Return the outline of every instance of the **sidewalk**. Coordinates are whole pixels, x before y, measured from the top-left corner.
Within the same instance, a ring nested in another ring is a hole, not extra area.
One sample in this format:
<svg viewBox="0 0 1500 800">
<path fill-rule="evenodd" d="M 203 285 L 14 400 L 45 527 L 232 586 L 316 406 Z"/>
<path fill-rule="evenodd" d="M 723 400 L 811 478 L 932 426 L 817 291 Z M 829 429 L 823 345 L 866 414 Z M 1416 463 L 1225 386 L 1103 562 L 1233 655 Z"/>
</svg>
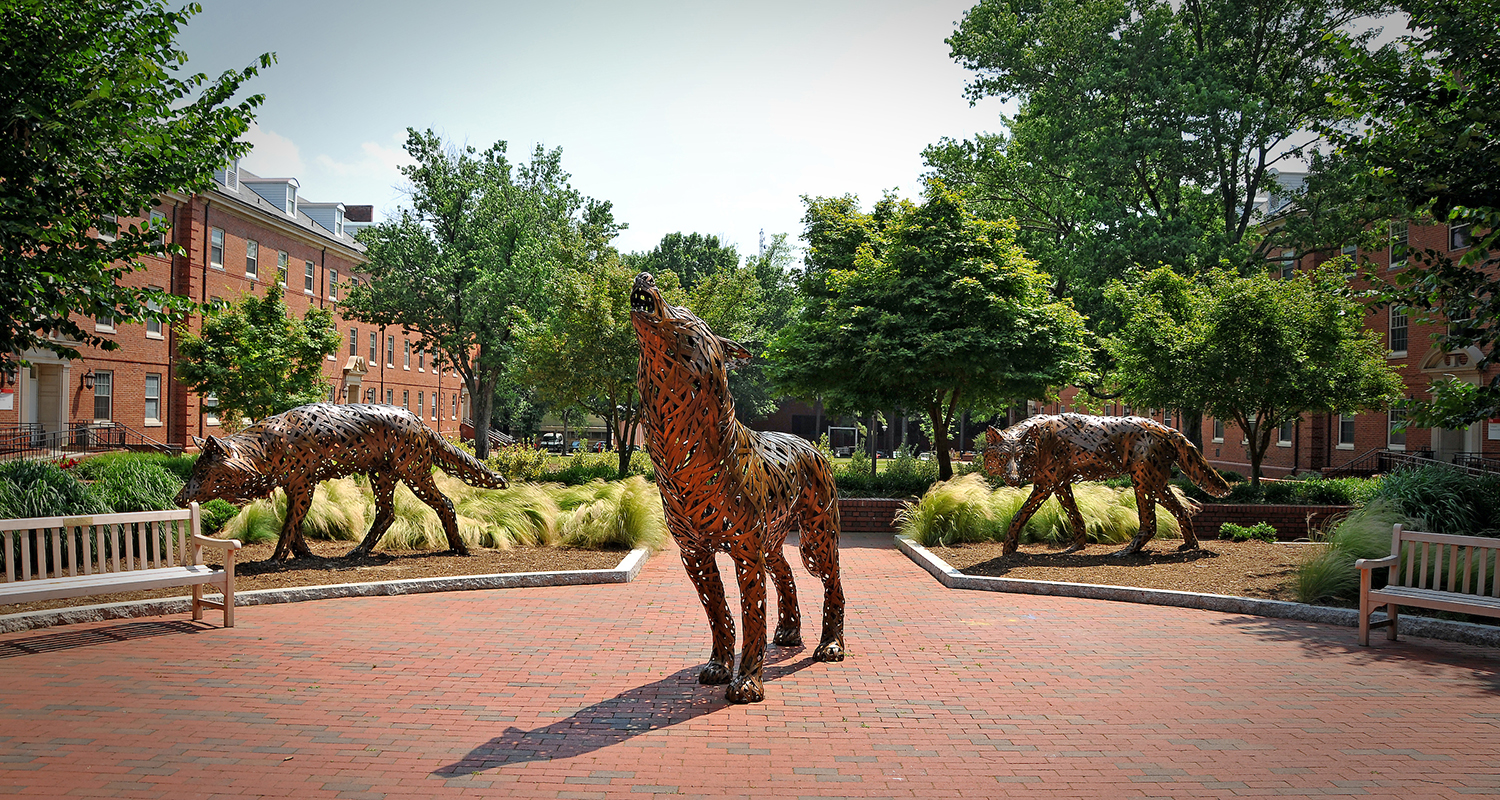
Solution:
<svg viewBox="0 0 1500 800">
<path fill-rule="evenodd" d="M 699 686 L 695 675 L 708 650 L 708 626 L 674 551 L 656 555 L 630 584 L 345 599 L 244 609 L 231 630 L 174 617 L 98 623 L 0 635 L 0 795 L 32 797 L 642 797 L 650 794 L 763 797 L 1223 797 L 1247 795 L 1451 797 L 1500 794 L 1500 652 L 1419 638 L 1358 648 L 1351 629 L 1200 611 L 1087 600 L 947 590 L 891 546 L 889 537 L 850 534 L 841 551 L 849 604 L 849 659 L 837 665 L 811 662 L 809 648 L 769 648 L 765 703 L 729 707 L 720 687 Z M 816 643 L 820 586 L 796 566 L 807 642 Z"/>
</svg>

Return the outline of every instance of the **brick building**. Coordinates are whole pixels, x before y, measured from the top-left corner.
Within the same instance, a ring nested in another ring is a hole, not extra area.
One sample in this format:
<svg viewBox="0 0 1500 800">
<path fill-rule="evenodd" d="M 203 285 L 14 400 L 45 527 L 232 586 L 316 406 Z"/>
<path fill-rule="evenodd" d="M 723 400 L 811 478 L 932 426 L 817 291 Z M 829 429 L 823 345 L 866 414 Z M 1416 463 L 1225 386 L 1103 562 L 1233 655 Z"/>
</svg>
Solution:
<svg viewBox="0 0 1500 800">
<path fill-rule="evenodd" d="M 415 340 L 396 327 L 379 327 L 346 320 L 339 312 L 339 299 L 351 284 L 360 280 L 365 251 L 352 234 L 371 222 L 372 207 L 302 200 L 296 178 L 263 178 L 235 166 L 216 172 L 214 189 L 202 194 L 166 196 L 150 216 L 166 218 L 172 225 L 167 237 L 185 250 L 186 256 L 143 257 L 144 268 L 124 278 L 133 285 L 157 287 L 198 302 L 234 299 L 248 292 L 263 294 L 274 280 L 282 282 L 290 311 L 300 317 L 312 306 L 330 309 L 344 342 L 324 363 L 332 401 L 402 404 L 444 434 L 456 435 L 468 405 L 462 380 L 451 371 L 434 370 L 426 355 L 411 351 Z M 121 346 L 113 352 L 79 346 L 82 358 L 68 362 L 48 352 L 30 351 L 24 355 L 31 365 L 0 393 L 0 428 L 50 432 L 88 427 L 128 428 L 158 442 L 192 449 L 192 437 L 217 433 L 221 429 L 212 398 L 194 394 L 175 379 L 179 326 L 151 323 L 116 325 L 111 319 L 83 323 Z M 102 220 L 100 236 L 141 219 Z M 202 320 L 195 316 L 183 324 L 196 332 Z"/>
</svg>

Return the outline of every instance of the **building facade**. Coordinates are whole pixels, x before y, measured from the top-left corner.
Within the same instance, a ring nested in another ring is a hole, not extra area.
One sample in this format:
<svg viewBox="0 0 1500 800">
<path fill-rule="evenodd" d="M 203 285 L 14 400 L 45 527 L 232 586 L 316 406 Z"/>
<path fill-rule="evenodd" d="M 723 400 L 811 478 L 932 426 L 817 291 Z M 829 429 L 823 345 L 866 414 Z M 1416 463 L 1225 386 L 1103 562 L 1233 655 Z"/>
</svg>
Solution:
<svg viewBox="0 0 1500 800">
<path fill-rule="evenodd" d="M 302 200 L 296 178 L 264 178 L 232 166 L 217 173 L 211 192 L 163 197 L 160 207 L 139 218 L 102 219 L 100 234 L 157 216 L 171 223 L 167 238 L 184 249 L 185 255 L 145 256 L 140 269 L 123 279 L 132 285 L 159 288 L 199 303 L 234 300 L 249 293 L 263 296 L 274 282 L 282 284 L 289 311 L 299 317 L 312 307 L 329 309 L 342 338 L 341 347 L 323 362 L 331 401 L 384 403 L 406 407 L 434 429 L 456 437 L 468 404 L 463 382 L 453 371 L 434 369 L 427 354 L 413 352 L 417 340 L 397 327 L 372 326 L 343 318 L 339 301 L 363 276 L 364 250 L 353 234 L 372 220 L 372 207 Z M 178 325 L 159 323 L 117 324 L 111 319 L 85 320 L 82 325 L 119 344 L 113 352 L 76 344 L 82 358 L 69 361 L 49 352 L 31 351 L 24 355 L 30 363 L 0 395 L 0 429 L 49 432 L 85 428 L 129 428 L 156 442 L 193 449 L 193 438 L 219 433 L 225 425 L 215 412 L 215 400 L 189 391 L 176 377 L 180 335 L 201 328 L 201 317 L 195 316 Z"/>
</svg>

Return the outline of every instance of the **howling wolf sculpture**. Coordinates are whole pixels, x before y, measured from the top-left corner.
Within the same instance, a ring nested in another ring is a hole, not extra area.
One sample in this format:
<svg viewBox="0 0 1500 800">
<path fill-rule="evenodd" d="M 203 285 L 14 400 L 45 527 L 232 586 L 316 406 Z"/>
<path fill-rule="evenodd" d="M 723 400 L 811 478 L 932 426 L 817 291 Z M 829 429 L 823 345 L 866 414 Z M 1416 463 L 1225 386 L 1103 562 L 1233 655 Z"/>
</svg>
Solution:
<svg viewBox="0 0 1500 800">
<path fill-rule="evenodd" d="M 287 491 L 287 512 L 272 560 L 312 554 L 302 537 L 301 526 L 318 482 L 362 472 L 370 476 L 377 512 L 370 531 L 350 555 L 368 554 L 394 520 L 394 492 L 397 479 L 405 482 L 414 494 L 439 514 L 452 552 L 467 554 L 467 548 L 458 533 L 454 507 L 431 478 L 434 465 L 474 486 L 506 488 L 505 479 L 457 449 L 404 408 L 385 405 L 317 403 L 298 407 L 259 421 L 238 434 L 194 440 L 203 450 L 189 479 L 176 499 L 178 505 L 218 498 L 240 503 L 266 496 L 278 486 Z"/>
<path fill-rule="evenodd" d="M 749 360 L 749 353 L 736 343 L 719 337 L 687 309 L 666 305 L 650 273 L 641 273 L 635 280 L 631 297 L 632 321 L 642 349 L 637 380 L 645 411 L 646 446 L 653 462 L 668 525 L 681 550 L 684 565 L 706 611 L 712 631 L 712 653 L 698 680 L 705 684 L 728 683 L 727 700 L 736 703 L 760 702 L 764 696 L 762 672 L 766 638 L 766 571 L 775 583 L 779 618 L 773 642 L 785 646 L 801 644 L 800 617 L 791 569 L 781 550 L 789 531 L 799 529 L 802 563 L 824 586 L 822 635 L 813 657 L 826 663 L 844 659 L 844 601 L 838 561 L 839 519 L 834 481 L 828 461 L 810 444 L 791 434 L 751 431 L 736 420 L 727 380 L 727 360 Z M 727 550 L 735 565 L 740 588 L 744 634 L 738 673 L 734 675 L 734 626 L 714 556 L 717 550 Z"/>
<path fill-rule="evenodd" d="M 1167 486 L 1174 462 L 1193 482 L 1213 496 L 1223 497 L 1230 489 L 1182 433 L 1145 417 L 1099 417 L 1072 413 L 1031 417 L 1001 432 L 989 427 L 984 455 L 984 470 L 1013 486 L 1033 483 L 1032 492 L 1011 522 L 1002 548 L 1005 554 L 1016 552 L 1020 531 L 1049 495 L 1055 493 L 1068 516 L 1075 538 L 1069 553 L 1082 549 L 1086 541 L 1084 522 L 1072 496 L 1072 482 L 1130 475 L 1135 490 L 1140 528 L 1131 543 L 1115 555 L 1136 554 L 1156 533 L 1156 503 L 1160 503 L 1178 519 L 1184 539 L 1182 550 L 1199 548 L 1190 515 Z"/>
</svg>

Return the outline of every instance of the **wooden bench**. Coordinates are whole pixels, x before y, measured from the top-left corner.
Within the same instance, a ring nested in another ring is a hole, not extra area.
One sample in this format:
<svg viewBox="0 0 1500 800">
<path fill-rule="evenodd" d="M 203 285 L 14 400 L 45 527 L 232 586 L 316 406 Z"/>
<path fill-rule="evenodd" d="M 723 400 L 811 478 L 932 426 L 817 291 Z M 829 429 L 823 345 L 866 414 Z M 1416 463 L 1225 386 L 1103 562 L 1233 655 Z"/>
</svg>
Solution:
<svg viewBox="0 0 1500 800">
<path fill-rule="evenodd" d="M 1355 565 L 1360 571 L 1360 608 L 1359 645 L 1369 645 L 1369 629 L 1387 626 L 1387 639 L 1397 639 L 1398 607 L 1402 605 L 1454 612 L 1500 617 L 1500 566 L 1495 559 L 1500 549 L 1500 539 L 1405 530 L 1398 524 L 1393 526 L 1391 555 L 1376 559 L 1357 559 Z M 1372 590 L 1371 572 L 1381 568 L 1389 568 L 1388 586 Z M 1370 623 L 1370 613 L 1384 606 L 1388 619 Z"/>
<path fill-rule="evenodd" d="M 202 536 L 199 504 L 191 503 L 188 509 L 66 517 L 0 519 L 6 582 L 0 585 L 0 605 L 192 585 L 192 619 L 202 620 L 204 607 L 222 610 L 225 627 L 234 627 L 234 558 L 242 543 Z M 223 570 L 204 565 L 202 555 L 205 547 L 223 551 Z M 220 588 L 222 603 L 203 599 L 203 584 Z"/>
</svg>

